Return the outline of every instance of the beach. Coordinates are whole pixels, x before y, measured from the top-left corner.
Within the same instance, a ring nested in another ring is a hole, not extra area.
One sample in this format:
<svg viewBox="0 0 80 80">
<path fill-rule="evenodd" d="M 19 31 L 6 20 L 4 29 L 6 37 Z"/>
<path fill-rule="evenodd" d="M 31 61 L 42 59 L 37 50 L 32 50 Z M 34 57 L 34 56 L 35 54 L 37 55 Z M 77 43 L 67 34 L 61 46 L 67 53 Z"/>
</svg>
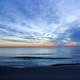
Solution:
<svg viewBox="0 0 80 80">
<path fill-rule="evenodd" d="M 80 80 L 80 53 L 79 55 L 80 51 L 80 47 L 78 46 L 72 47 L 72 46 L 70 47 L 4 47 L 6 48 L 2 47 L 0 49 L 0 80 Z M 42 53 L 44 52 L 45 54 Z M 32 55 L 33 54 L 35 55 Z"/>
<path fill-rule="evenodd" d="M 0 67 L 0 80 L 80 80 L 80 64 L 60 64 L 56 65 L 53 65 L 49 66 L 39 67 L 25 68 L 18 68 L 6 67 L 4 66 Z"/>
</svg>

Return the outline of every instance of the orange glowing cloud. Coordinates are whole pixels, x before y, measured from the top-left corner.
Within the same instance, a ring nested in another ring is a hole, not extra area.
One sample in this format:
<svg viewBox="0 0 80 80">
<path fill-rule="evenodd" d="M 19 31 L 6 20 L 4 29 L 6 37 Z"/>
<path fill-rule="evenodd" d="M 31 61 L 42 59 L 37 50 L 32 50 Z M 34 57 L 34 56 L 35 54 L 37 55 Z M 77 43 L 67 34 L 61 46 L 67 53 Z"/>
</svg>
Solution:
<svg viewBox="0 0 80 80">
<path fill-rule="evenodd" d="M 64 45 L 67 46 L 75 46 L 80 45 L 80 43 L 78 42 L 65 42 Z"/>
<path fill-rule="evenodd" d="M 51 46 L 56 45 L 54 43 L 50 42 L 4 42 L 2 43 L 1 41 L 0 46 Z"/>
<path fill-rule="evenodd" d="M 61 46 L 59 45 L 64 46 L 75 46 L 80 45 L 80 43 L 78 42 L 63 42 L 65 43 L 59 42 L 0 42 L 0 46 Z"/>
</svg>

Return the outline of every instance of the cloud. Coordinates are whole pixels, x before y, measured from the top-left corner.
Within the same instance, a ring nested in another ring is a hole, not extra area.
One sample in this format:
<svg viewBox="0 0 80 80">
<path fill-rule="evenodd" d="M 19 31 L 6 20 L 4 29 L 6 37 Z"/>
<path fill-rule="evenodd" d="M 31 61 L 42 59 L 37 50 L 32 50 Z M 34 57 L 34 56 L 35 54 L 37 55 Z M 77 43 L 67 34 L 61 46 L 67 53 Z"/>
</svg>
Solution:
<svg viewBox="0 0 80 80">
<path fill-rule="evenodd" d="M 50 41 L 62 41 L 60 42 L 69 41 L 79 41 L 79 36 L 76 37 L 75 34 L 77 35 L 80 34 L 78 30 L 80 28 L 76 23 L 80 24 L 80 1 L 78 0 L 46 0 L 46 3 L 45 0 L 34 0 L 34 3 L 33 0 L 5 0 L 0 0 L 0 36 L 3 37 L 7 37 L 11 36 L 14 37 L 8 40 L 15 41 L 35 41 L 33 42 L 40 41 L 45 41 L 43 42 Z M 7 41 L 7 39 L 4 40 Z M 75 26 L 73 26 L 74 24 Z M 76 27 L 76 30 L 75 28 Z M 15 37 L 17 38 L 14 38 Z"/>
</svg>

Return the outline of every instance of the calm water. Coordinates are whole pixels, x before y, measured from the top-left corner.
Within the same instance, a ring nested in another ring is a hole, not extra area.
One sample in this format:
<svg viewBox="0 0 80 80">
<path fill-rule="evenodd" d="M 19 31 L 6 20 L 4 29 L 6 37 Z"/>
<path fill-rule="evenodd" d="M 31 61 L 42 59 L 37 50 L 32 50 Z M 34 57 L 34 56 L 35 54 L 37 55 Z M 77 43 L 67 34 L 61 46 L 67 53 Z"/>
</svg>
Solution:
<svg viewBox="0 0 80 80">
<path fill-rule="evenodd" d="M 19 68 L 26 67 L 41 66 L 51 65 L 55 64 L 59 64 L 74 63 L 80 63 L 80 47 L 78 46 L 74 47 L 0 47 L 0 66 L 4 66 L 19 67 Z"/>
</svg>

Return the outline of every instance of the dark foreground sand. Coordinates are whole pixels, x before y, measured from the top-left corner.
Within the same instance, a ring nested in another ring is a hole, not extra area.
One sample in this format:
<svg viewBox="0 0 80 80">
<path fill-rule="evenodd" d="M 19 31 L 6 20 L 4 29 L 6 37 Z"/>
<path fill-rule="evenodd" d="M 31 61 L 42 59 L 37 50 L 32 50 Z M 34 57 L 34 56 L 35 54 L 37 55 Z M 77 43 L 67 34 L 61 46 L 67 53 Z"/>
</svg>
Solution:
<svg viewBox="0 0 80 80">
<path fill-rule="evenodd" d="M 6 66 L 0 67 L 0 80 L 80 80 L 80 64 L 72 64 L 60 65 L 62 64 L 58 65 L 60 64 L 56 65 L 48 66 L 44 67 L 40 67 L 26 68 L 18 68 L 4 67 Z"/>
</svg>

